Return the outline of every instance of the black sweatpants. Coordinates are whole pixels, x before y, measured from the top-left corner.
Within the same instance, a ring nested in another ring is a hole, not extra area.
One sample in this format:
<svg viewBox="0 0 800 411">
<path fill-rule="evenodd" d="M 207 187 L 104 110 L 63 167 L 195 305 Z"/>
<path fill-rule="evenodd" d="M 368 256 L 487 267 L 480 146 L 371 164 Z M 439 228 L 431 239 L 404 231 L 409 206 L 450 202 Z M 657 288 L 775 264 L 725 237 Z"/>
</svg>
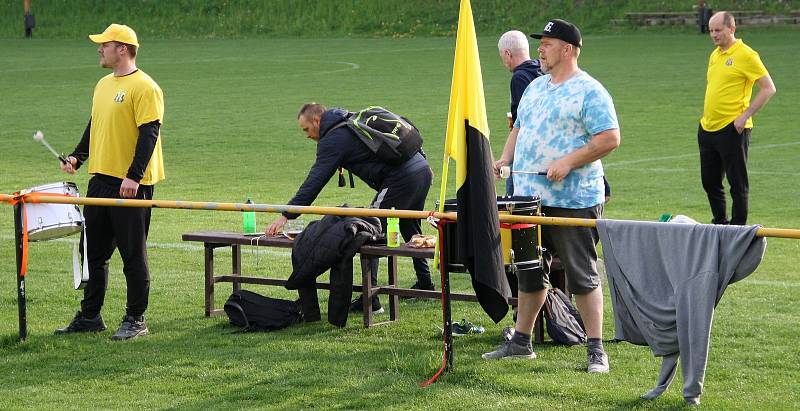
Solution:
<svg viewBox="0 0 800 411">
<path fill-rule="evenodd" d="M 127 301 L 126 314 L 132 316 L 142 316 L 146 310 L 148 305 L 150 279 L 147 260 L 146 242 L 150 224 L 151 208 L 90 206 L 86 204 L 83 211 L 88 242 L 87 247 L 89 274 L 89 279 L 84 290 L 84 298 L 81 302 L 81 309 L 85 317 L 94 317 L 101 312 L 108 283 L 108 263 L 115 249 L 119 249 L 127 285 Z M 121 181 L 112 177 L 97 175 L 89 180 L 87 197 L 118 198 Z M 153 186 L 140 185 L 135 199 L 151 200 L 153 195 Z"/>
<path fill-rule="evenodd" d="M 371 208 L 389 209 L 393 208 L 408 210 L 424 210 L 427 195 L 432 183 L 433 175 L 432 171 L 425 161 L 425 166 L 408 173 L 400 173 L 396 176 L 391 176 L 387 178 L 373 200 Z M 418 283 L 423 286 L 432 285 L 431 274 L 427 260 L 423 258 L 413 258 L 413 264 L 416 274 Z M 420 219 L 399 219 L 399 225 L 400 233 L 405 242 L 409 241 L 413 235 L 422 233 Z M 372 269 L 372 282 L 376 285 L 378 268 L 377 259 L 375 259 Z M 384 233 L 386 230 L 386 219 L 380 218 Z"/>
<path fill-rule="evenodd" d="M 712 132 L 705 131 L 701 125 L 698 129 L 698 142 L 700 154 L 701 178 L 703 187 L 707 194 L 713 217 L 712 223 L 719 224 L 745 225 L 748 214 L 748 206 L 749 184 L 747 169 L 747 161 L 749 145 L 751 137 L 751 129 L 744 129 L 741 134 L 736 131 L 735 126 L 731 123 L 722 129 Z M 726 197 L 722 180 L 725 175 L 730 187 L 730 192 L 732 199 L 732 213 L 730 221 L 727 217 Z"/>
</svg>

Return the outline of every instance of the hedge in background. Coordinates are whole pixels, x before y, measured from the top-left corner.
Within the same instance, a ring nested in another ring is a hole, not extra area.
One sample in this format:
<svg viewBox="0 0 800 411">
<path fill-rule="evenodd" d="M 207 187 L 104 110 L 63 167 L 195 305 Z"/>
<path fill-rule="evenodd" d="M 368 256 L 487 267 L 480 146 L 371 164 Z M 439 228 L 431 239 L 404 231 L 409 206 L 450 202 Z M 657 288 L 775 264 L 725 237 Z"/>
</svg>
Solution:
<svg viewBox="0 0 800 411">
<path fill-rule="evenodd" d="M 140 35 L 151 38 L 233 38 L 266 36 L 273 37 L 375 37 L 452 36 L 456 29 L 459 0 L 149 0 L 32 0 L 32 9 L 37 21 L 34 38 L 73 38 L 85 36 L 88 32 L 99 32 L 112 22 L 121 22 L 134 27 Z M 627 11 L 690 11 L 698 2 L 689 0 L 548 0 L 472 0 L 476 28 L 479 33 L 499 33 L 512 27 L 527 31 L 538 30 L 547 19 L 557 17 L 571 20 L 584 30 L 594 32 L 611 30 L 608 20 L 623 17 Z M 0 38 L 17 38 L 23 35 L 22 0 L 0 0 Z M 792 0 L 707 1 L 713 9 L 751 10 L 757 9 L 775 13 L 788 11 L 795 7 Z"/>
</svg>

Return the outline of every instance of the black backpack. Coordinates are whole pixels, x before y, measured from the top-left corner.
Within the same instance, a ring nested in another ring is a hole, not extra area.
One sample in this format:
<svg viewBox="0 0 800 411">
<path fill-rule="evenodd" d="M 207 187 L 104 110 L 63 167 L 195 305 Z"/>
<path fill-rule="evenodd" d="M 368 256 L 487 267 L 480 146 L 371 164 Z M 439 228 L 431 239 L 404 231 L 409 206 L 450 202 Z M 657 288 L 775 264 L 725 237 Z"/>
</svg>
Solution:
<svg viewBox="0 0 800 411">
<path fill-rule="evenodd" d="M 346 123 L 349 128 L 380 158 L 391 164 L 401 164 L 413 157 L 417 152 L 421 152 L 423 140 L 419 131 L 411 121 L 382 107 L 376 106 L 371 106 L 351 114 Z"/>
<path fill-rule="evenodd" d="M 569 345 L 576 345 L 586 343 L 586 338 L 585 327 L 578 311 L 564 292 L 556 288 L 548 289 L 544 306 L 544 310 L 546 322 L 546 327 L 548 334 L 554 342 Z"/>
<path fill-rule="evenodd" d="M 298 303 L 293 301 L 271 298 L 246 290 L 233 292 L 224 305 L 224 310 L 228 316 L 231 324 L 236 326 L 243 327 L 242 331 L 246 332 L 255 331 L 269 331 L 281 329 L 300 322 L 302 318 L 301 311 Z"/>
</svg>

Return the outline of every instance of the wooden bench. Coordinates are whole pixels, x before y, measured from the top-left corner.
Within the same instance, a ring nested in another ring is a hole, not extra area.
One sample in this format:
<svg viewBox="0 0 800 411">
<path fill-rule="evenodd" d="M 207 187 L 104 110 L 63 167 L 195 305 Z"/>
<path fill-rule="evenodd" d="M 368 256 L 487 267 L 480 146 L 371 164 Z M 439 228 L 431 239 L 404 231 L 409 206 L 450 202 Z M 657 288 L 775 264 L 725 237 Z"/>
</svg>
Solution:
<svg viewBox="0 0 800 411">
<path fill-rule="evenodd" d="M 377 245 L 364 245 L 357 251 L 360 258 L 362 279 L 361 285 L 353 284 L 353 292 L 360 292 L 368 298 L 364 298 L 363 324 L 366 328 L 399 320 L 399 297 L 406 297 L 434 299 L 442 299 L 441 291 L 431 291 L 397 287 L 397 257 L 411 257 L 432 259 L 435 251 L 431 248 L 423 249 L 402 246 L 395 248 Z M 240 233 L 207 231 L 187 233 L 182 236 L 183 241 L 200 242 L 204 243 L 205 316 L 209 317 L 223 314 L 225 310 L 215 308 L 215 284 L 225 282 L 232 283 L 233 291 L 241 290 L 241 284 L 256 284 L 278 286 L 284 286 L 288 280 L 261 276 L 249 276 L 242 273 L 241 246 L 264 246 L 291 249 L 294 241 L 283 236 L 248 236 Z M 388 285 L 379 286 L 371 283 L 370 260 L 383 257 L 388 258 Z M 377 294 L 389 295 L 389 321 L 374 323 L 371 307 L 371 297 Z M 223 247 L 231 247 L 231 272 L 220 275 L 216 275 L 214 250 Z M 451 301 L 459 301 L 478 302 L 477 297 L 473 294 L 450 292 Z M 540 315 L 535 326 L 534 338 L 537 343 L 543 341 L 544 334 Z M 328 283 L 316 282 L 317 289 L 331 289 Z M 516 298 L 510 298 L 509 304 L 516 306 Z"/>
</svg>

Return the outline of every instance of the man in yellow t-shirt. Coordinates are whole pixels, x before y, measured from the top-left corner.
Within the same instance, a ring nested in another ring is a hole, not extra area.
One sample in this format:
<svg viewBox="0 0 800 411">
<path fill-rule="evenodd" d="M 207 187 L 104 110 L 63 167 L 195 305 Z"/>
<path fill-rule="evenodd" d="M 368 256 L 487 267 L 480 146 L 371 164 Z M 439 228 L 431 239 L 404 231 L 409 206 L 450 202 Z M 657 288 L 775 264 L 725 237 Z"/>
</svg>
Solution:
<svg viewBox="0 0 800 411">
<path fill-rule="evenodd" d="M 708 197 L 712 212 L 714 224 L 726 224 L 745 225 L 747 220 L 749 184 L 747 170 L 747 159 L 752 127 L 752 116 L 763 107 L 777 90 L 758 53 L 735 37 L 735 21 L 731 13 L 722 11 L 713 15 L 709 22 L 710 36 L 717 47 L 710 55 L 708 66 L 704 108 L 698 131 L 701 171 L 701 180 Z M 726 197 L 722 182 L 723 176 L 727 176 L 733 204 L 731 219 L 727 218 Z M 751 102 L 753 84 L 758 84 L 759 92 Z"/>
<path fill-rule="evenodd" d="M 161 146 L 160 131 L 164 116 L 164 103 L 162 90 L 152 78 L 136 67 L 136 56 L 139 45 L 136 33 L 127 25 L 111 24 L 103 33 L 89 36 L 92 41 L 99 44 L 100 66 L 111 69 L 112 73 L 99 80 L 94 90 L 91 118 L 78 145 L 61 166 L 65 172 L 72 174 L 88 159 L 91 177 L 87 191 L 88 197 L 138 199 L 152 200 L 154 184 L 165 178 Z M 103 331 L 107 328 L 100 314 L 108 281 L 108 262 L 117 247 L 123 260 L 127 286 L 126 314 L 112 340 L 126 340 L 149 334 L 143 317 L 148 305 L 150 279 L 147 258 L 146 245 L 151 213 L 149 208 L 87 206 L 84 210 L 89 276 L 80 309 L 67 327 L 56 330 L 56 334 Z"/>
</svg>

